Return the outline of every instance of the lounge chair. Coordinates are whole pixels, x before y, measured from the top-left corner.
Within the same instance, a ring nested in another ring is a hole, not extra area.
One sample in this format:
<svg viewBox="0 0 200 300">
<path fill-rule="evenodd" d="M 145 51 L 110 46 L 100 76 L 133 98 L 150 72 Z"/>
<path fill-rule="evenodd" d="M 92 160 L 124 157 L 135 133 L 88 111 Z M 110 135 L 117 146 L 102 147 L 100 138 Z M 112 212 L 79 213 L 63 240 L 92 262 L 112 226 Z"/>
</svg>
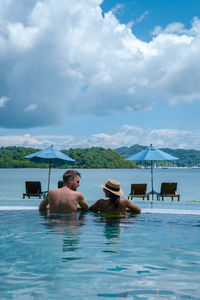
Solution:
<svg viewBox="0 0 200 300">
<path fill-rule="evenodd" d="M 41 190 L 41 182 L 39 181 L 26 181 L 25 183 L 26 193 L 23 193 L 23 198 L 28 197 L 28 198 L 33 197 L 37 197 L 41 198 L 44 194 Z"/>
<path fill-rule="evenodd" d="M 162 202 L 163 201 L 165 197 L 171 197 L 172 202 L 173 200 L 173 198 L 178 198 L 178 201 L 180 201 L 180 194 L 177 194 L 177 183 L 175 182 L 164 182 L 162 183 L 161 184 L 161 188 L 160 192 L 157 196 L 157 200 L 160 200 L 160 196 L 162 198 Z"/>
<path fill-rule="evenodd" d="M 63 186 L 63 181 L 58 181 L 58 188 L 62 188 Z"/>
<path fill-rule="evenodd" d="M 139 198 L 143 198 L 143 201 L 146 197 L 148 201 L 149 199 L 149 195 L 146 193 L 147 189 L 147 184 L 131 184 L 131 192 L 128 196 L 128 199 L 131 198 L 131 200 L 135 197 Z"/>
</svg>

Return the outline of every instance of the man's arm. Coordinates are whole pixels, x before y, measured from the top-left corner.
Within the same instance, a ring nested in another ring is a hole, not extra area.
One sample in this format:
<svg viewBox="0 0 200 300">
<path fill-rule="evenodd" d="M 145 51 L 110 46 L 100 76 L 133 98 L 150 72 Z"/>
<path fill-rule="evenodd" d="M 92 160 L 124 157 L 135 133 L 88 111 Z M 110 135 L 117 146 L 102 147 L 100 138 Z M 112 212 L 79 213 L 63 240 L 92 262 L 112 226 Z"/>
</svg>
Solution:
<svg viewBox="0 0 200 300">
<path fill-rule="evenodd" d="M 77 200 L 79 205 L 80 205 L 81 209 L 86 210 L 90 209 L 89 208 L 89 205 L 88 204 L 81 193 L 80 193 Z M 79 206 L 78 209 L 80 209 Z"/>
<path fill-rule="evenodd" d="M 45 209 L 49 208 L 49 204 L 48 193 L 43 199 L 40 204 L 39 206 L 39 210 L 47 210 Z"/>
<path fill-rule="evenodd" d="M 132 212 L 138 214 L 142 213 L 141 212 L 141 211 L 140 207 L 130 201 L 131 200 L 126 199 L 126 211 L 128 212 Z"/>
</svg>

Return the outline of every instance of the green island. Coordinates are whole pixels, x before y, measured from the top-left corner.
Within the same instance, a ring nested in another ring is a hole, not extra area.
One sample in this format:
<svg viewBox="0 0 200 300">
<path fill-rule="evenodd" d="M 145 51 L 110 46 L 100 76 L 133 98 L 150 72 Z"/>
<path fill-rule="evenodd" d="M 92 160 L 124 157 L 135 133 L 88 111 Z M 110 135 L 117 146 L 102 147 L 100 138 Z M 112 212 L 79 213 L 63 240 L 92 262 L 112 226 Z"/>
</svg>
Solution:
<svg viewBox="0 0 200 300">
<path fill-rule="evenodd" d="M 60 151 L 77 161 L 73 164 L 67 164 L 60 166 L 54 166 L 52 167 L 65 168 L 108 168 L 112 169 L 117 168 L 137 168 L 133 162 L 127 161 L 117 152 L 111 149 L 107 149 L 100 147 L 93 147 L 84 149 L 77 148 L 77 149 L 62 150 Z M 43 163 L 41 164 L 32 162 L 24 158 L 24 156 L 28 155 L 35 152 L 42 150 L 40 149 L 27 148 L 23 147 L 10 146 L 8 147 L 0 147 L 0 168 L 47 168 L 49 163 Z"/>
<path fill-rule="evenodd" d="M 52 167 L 65 168 L 89 168 L 87 169 L 96 168 L 108 168 L 112 169 L 117 168 L 132 168 L 145 167 L 149 167 L 150 163 L 149 161 L 139 161 L 133 162 L 124 160 L 128 157 L 146 148 L 145 146 L 137 145 L 137 144 L 130 147 L 123 147 L 112 150 L 113 149 L 106 149 L 102 147 L 80 148 L 71 148 L 68 150 L 62 150 L 60 151 L 77 161 L 73 164 L 67 164 L 60 166 L 54 166 Z M 27 155 L 42 150 L 40 149 L 28 148 L 24 147 L 11 146 L 7 147 L 0 147 L 0 168 L 47 168 L 49 163 L 44 163 L 40 164 L 32 162 L 23 157 Z M 163 149 L 160 149 L 166 152 L 179 158 L 179 160 L 173 161 L 156 161 L 155 163 L 157 167 L 200 167 L 200 151 L 192 149 L 193 150 L 161 148 Z"/>
<path fill-rule="evenodd" d="M 158 161 L 154 162 L 154 165 L 162 167 L 190 167 L 188 168 L 195 167 L 200 167 L 200 151 L 198 150 L 192 149 L 188 150 L 184 149 L 177 149 L 163 148 L 159 148 L 159 149 L 168 153 L 180 159 L 173 161 Z M 126 158 L 146 148 L 146 146 L 143 146 L 136 144 L 130 147 L 122 147 L 115 149 L 119 154 L 125 158 Z M 148 161 L 137 161 L 136 163 L 140 166 L 148 167 L 151 163 Z"/>
</svg>

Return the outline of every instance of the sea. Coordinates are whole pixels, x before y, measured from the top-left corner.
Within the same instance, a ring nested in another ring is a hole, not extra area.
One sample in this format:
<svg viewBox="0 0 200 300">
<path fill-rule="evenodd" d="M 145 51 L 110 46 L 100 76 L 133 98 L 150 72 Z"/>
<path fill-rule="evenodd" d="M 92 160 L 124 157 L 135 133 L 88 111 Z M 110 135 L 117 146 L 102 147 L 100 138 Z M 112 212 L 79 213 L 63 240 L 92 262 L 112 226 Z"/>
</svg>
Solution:
<svg viewBox="0 0 200 300">
<path fill-rule="evenodd" d="M 79 189 L 83 194 L 86 200 L 91 203 L 104 196 L 100 187 L 100 185 L 105 183 L 109 179 L 114 179 L 119 181 L 124 192 L 124 196 L 127 197 L 130 192 L 130 187 L 132 183 L 147 183 L 147 190 L 151 192 L 151 178 L 150 169 L 77 169 L 81 174 L 81 183 Z M 177 191 L 181 196 L 181 202 L 200 201 L 200 169 L 196 168 L 191 169 L 187 168 L 167 169 L 156 168 L 153 172 L 153 178 L 154 190 L 158 192 L 160 191 L 161 182 L 177 182 Z M 23 193 L 25 192 L 25 181 L 40 181 L 42 186 L 43 191 L 47 191 L 48 177 L 48 169 L 0 169 L 0 200 L 10 201 L 8 200 L 19 201 L 15 203 L 21 203 Z M 59 180 L 62 180 L 62 175 L 67 170 L 59 169 L 51 169 L 50 188 L 56 188 Z"/>
</svg>

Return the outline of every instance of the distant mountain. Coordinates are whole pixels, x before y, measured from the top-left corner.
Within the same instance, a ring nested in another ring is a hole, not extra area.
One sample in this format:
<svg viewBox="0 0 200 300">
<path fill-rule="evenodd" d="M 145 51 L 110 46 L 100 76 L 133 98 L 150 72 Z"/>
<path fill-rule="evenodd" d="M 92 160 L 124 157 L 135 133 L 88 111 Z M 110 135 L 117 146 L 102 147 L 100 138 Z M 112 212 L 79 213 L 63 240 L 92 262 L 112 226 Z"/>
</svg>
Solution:
<svg viewBox="0 0 200 300">
<path fill-rule="evenodd" d="M 159 148 L 159 149 L 179 158 L 179 160 L 173 161 L 162 161 L 156 162 L 157 167 L 158 166 L 169 166 L 188 167 L 192 167 L 196 166 L 200 167 L 200 151 L 198 150 L 190 149 L 192 150 L 179 149 Z M 123 147 L 115 149 L 119 154 L 125 158 L 126 158 L 146 148 L 146 146 L 143 146 L 136 144 L 130 147 Z M 150 165 L 148 161 L 143 162 L 139 161 L 139 162 L 135 161 L 136 165 L 141 165 L 146 166 Z"/>
<path fill-rule="evenodd" d="M 125 158 L 126 158 L 146 148 L 146 146 L 143 146 L 136 144 L 130 147 L 121 147 L 114 150 L 116 151 Z"/>
</svg>

